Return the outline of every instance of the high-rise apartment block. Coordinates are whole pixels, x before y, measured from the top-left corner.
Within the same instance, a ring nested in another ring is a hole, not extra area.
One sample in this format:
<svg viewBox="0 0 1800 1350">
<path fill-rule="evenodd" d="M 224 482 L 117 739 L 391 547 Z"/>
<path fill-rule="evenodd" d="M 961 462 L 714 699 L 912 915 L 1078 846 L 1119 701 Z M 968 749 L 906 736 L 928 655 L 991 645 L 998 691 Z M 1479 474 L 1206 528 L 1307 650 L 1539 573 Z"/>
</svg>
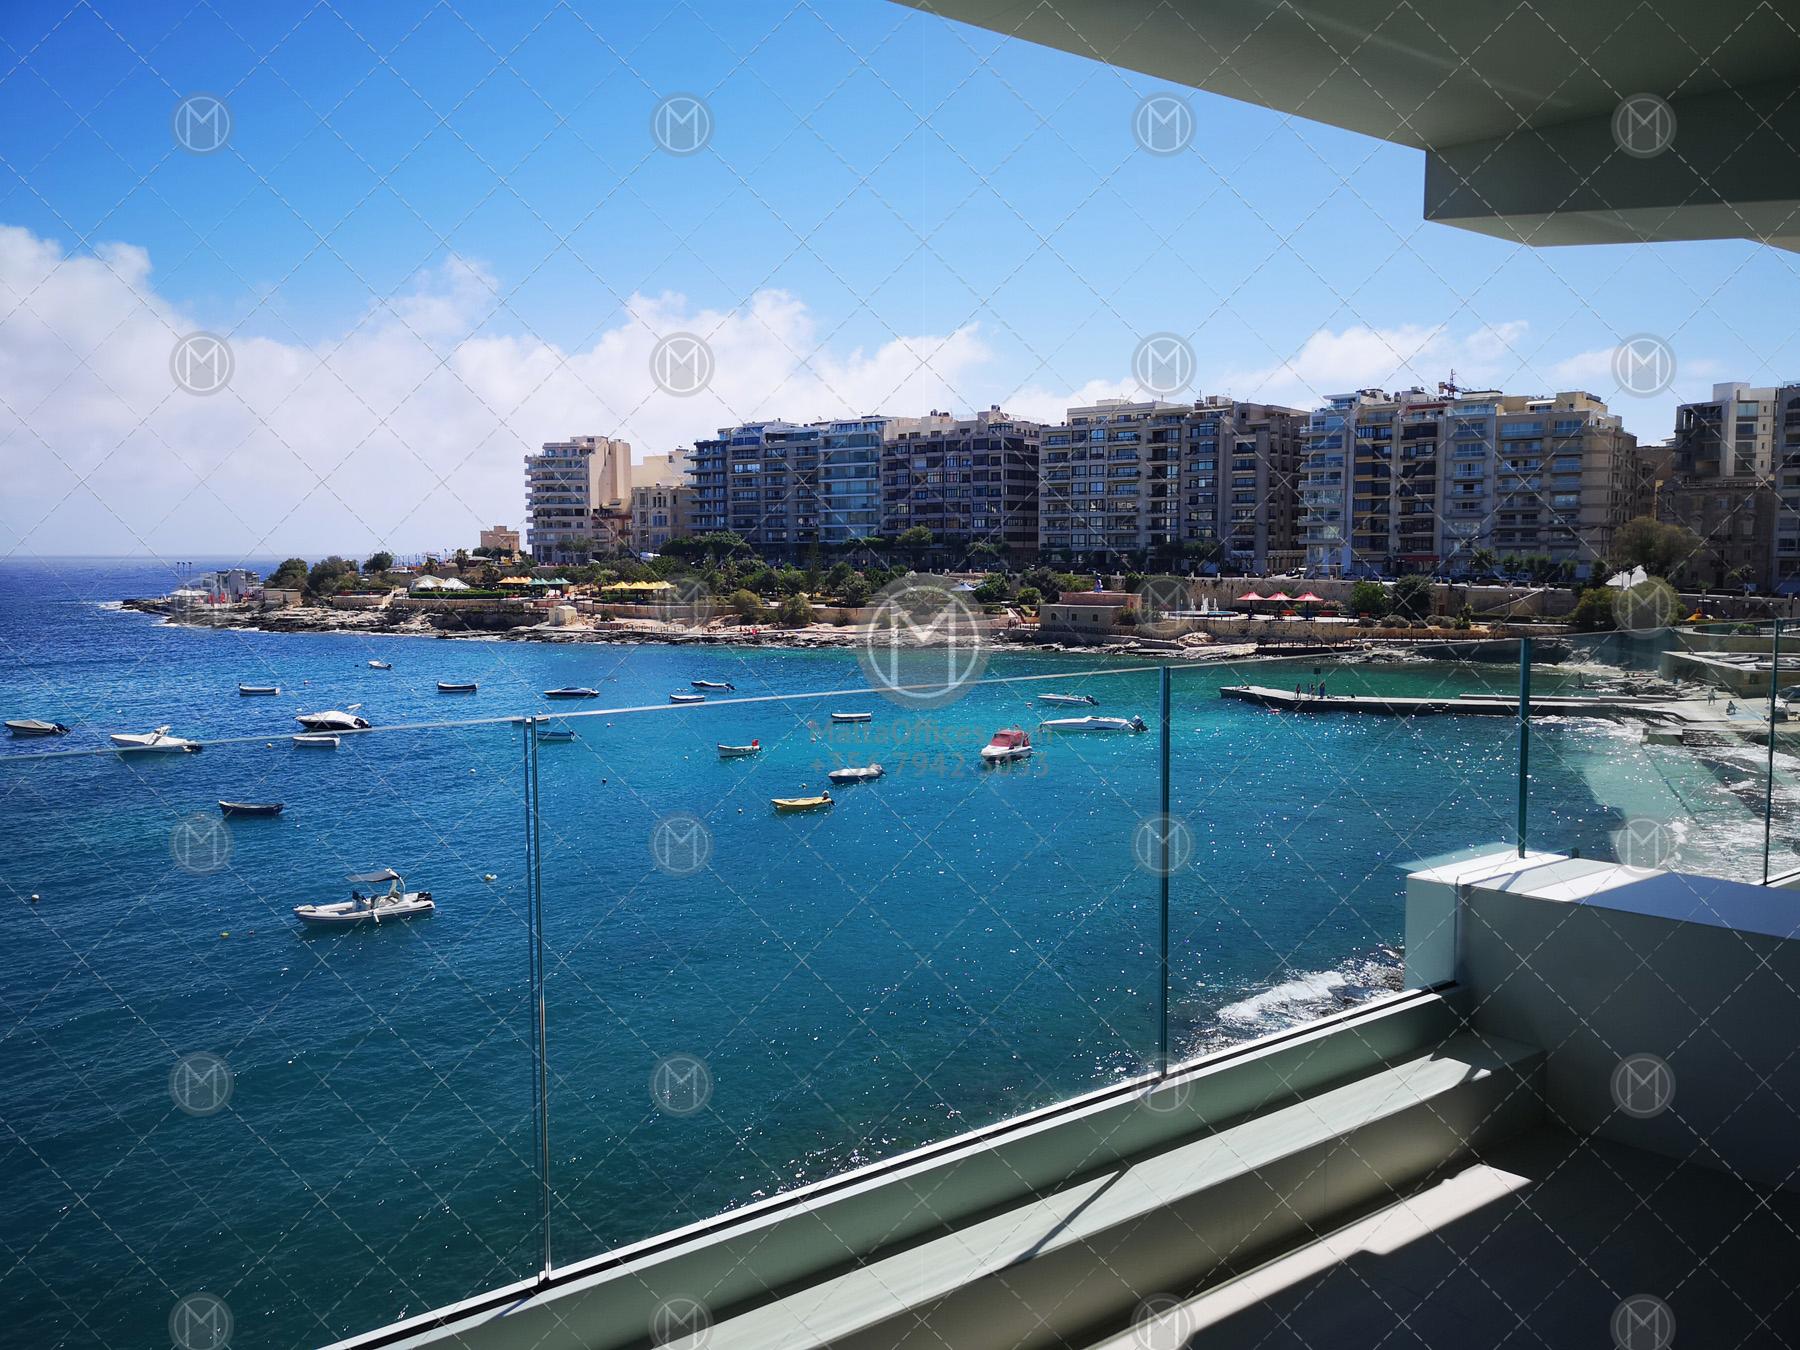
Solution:
<svg viewBox="0 0 1800 1350">
<path fill-rule="evenodd" d="M 953 561 L 977 543 L 987 543 L 1012 560 L 1035 558 L 1038 548 L 1040 424 L 1015 418 L 994 406 L 967 419 L 935 410 L 923 418 L 889 420 L 881 462 L 882 534 L 895 537 L 913 528 L 930 529 L 935 545 Z"/>
<path fill-rule="evenodd" d="M 1760 388 L 1734 382 L 1714 385 L 1710 400 L 1684 404 L 1677 409 L 1669 476 L 1657 495 L 1658 517 L 1691 528 L 1700 537 L 1700 548 L 1683 570 L 1688 580 L 1711 585 L 1744 584 L 1787 592 L 1800 588 L 1800 383 Z"/>
<path fill-rule="evenodd" d="M 586 563 L 596 543 L 610 536 L 613 521 L 626 511 L 631 471 L 630 444 L 606 437 L 588 436 L 544 444 L 540 453 L 526 456 L 527 548 L 539 561 L 556 564 Z"/>
</svg>

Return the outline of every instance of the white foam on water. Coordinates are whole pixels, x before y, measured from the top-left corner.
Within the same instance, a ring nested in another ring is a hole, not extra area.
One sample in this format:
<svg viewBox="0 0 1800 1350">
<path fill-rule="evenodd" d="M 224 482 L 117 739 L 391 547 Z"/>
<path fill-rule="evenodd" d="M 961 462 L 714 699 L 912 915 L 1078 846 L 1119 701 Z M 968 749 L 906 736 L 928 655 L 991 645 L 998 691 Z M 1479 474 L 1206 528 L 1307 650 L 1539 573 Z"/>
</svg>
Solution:
<svg viewBox="0 0 1800 1350">
<path fill-rule="evenodd" d="M 1344 972 L 1333 971 L 1305 972 L 1250 997 L 1222 1007 L 1217 1014 L 1219 1020 L 1226 1025 L 1240 1028 L 1257 1027 L 1272 1019 L 1299 1020 L 1315 1015 L 1322 1005 L 1335 1006 L 1344 1001 L 1341 996 L 1351 990 L 1352 982 Z"/>
</svg>

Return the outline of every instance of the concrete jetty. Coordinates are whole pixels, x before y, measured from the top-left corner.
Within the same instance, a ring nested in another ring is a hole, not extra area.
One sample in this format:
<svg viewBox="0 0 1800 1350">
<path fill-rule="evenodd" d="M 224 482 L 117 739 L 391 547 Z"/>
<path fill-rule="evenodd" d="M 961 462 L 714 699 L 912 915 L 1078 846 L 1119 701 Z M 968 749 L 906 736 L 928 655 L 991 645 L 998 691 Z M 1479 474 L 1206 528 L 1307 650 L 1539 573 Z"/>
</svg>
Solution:
<svg viewBox="0 0 1800 1350">
<path fill-rule="evenodd" d="M 1276 710 L 1303 713 L 1357 713 L 1396 716 L 1455 715 L 1517 716 L 1518 698 L 1504 695 L 1467 694 L 1439 697 L 1360 695 L 1313 695 L 1259 685 L 1221 687 L 1221 696 Z M 1713 719 L 1696 716 L 1692 705 L 1700 701 L 1628 696 L 1572 697 L 1547 696 L 1531 698 L 1532 715 L 1624 716 L 1682 723 Z"/>
</svg>

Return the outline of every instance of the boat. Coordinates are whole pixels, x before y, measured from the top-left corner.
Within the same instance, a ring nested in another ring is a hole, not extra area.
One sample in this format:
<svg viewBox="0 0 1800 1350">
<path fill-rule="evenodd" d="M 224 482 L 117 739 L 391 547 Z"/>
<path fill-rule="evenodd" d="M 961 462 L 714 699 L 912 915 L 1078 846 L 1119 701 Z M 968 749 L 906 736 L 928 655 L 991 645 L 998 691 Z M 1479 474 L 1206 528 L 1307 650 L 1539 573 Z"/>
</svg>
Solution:
<svg viewBox="0 0 1800 1350">
<path fill-rule="evenodd" d="M 757 739 L 746 745 L 730 745 L 722 743 L 716 745 L 720 759 L 726 759 L 750 756 L 760 753 L 760 740 Z"/>
<path fill-rule="evenodd" d="M 383 670 L 391 670 L 392 666 L 390 662 L 383 661 L 378 659 L 370 659 L 367 663 L 368 667 L 372 669 Z"/>
<path fill-rule="evenodd" d="M 353 886 L 351 900 L 336 903 L 296 906 L 293 912 L 304 923 L 323 926 L 342 926 L 370 923 L 378 924 L 384 919 L 403 919 L 434 912 L 435 904 L 429 891 L 407 892 L 399 874 L 390 868 L 371 873 L 352 875 L 345 879 Z M 385 882 L 390 884 L 386 893 L 364 895 L 359 888 L 363 885 L 378 885 Z"/>
<path fill-rule="evenodd" d="M 479 685 L 475 682 L 457 682 L 437 681 L 437 688 L 440 693 L 476 693 Z"/>
<path fill-rule="evenodd" d="M 259 685 L 250 685 L 239 683 L 237 689 L 240 696 L 272 696 L 279 695 L 281 691 L 279 686 Z"/>
<path fill-rule="evenodd" d="M 1040 701 L 1051 704 L 1067 706 L 1097 706 L 1098 700 L 1094 696 L 1082 694 L 1045 693 L 1039 696 Z"/>
<path fill-rule="evenodd" d="M 592 698 L 598 697 L 598 691 L 588 687 L 564 687 L 542 691 L 545 698 L 559 699 Z"/>
<path fill-rule="evenodd" d="M 832 712 L 829 719 L 835 723 L 866 723 L 872 721 L 872 712 Z"/>
<path fill-rule="evenodd" d="M 277 816 L 284 810 L 284 803 L 279 802 L 269 803 L 254 803 L 220 800 L 218 804 L 223 815 L 230 817 L 240 816 L 251 817 L 270 817 Z"/>
<path fill-rule="evenodd" d="M 830 781 L 838 783 L 850 783 L 870 781 L 884 776 L 885 771 L 880 764 L 858 767 L 844 767 L 829 771 L 827 776 Z"/>
<path fill-rule="evenodd" d="M 292 744 L 298 748 L 326 748 L 335 749 L 339 747 L 340 739 L 338 735 L 330 733 L 298 733 L 291 737 Z"/>
<path fill-rule="evenodd" d="M 980 752 L 981 759 L 986 763 L 997 763 L 1018 760 L 1028 757 L 1034 752 L 1029 736 L 1023 729 L 1015 727 L 997 730 L 988 744 Z"/>
<path fill-rule="evenodd" d="M 197 752 L 202 748 L 198 743 L 171 735 L 169 726 L 165 725 L 157 728 L 149 733 L 114 733 L 110 738 L 113 745 L 122 751 L 137 752 L 180 753 Z"/>
<path fill-rule="evenodd" d="M 704 694 L 677 692 L 673 692 L 668 695 L 670 703 L 679 704 L 704 703 L 705 699 Z"/>
<path fill-rule="evenodd" d="M 1120 717 L 1088 716 L 1073 718 L 1048 720 L 1040 723 L 1040 729 L 1063 732 L 1120 731 L 1136 733 L 1146 731 L 1147 727 L 1141 717 L 1124 718 Z"/>
<path fill-rule="evenodd" d="M 370 729 L 370 722 L 356 714 L 361 704 L 351 704 L 346 711 L 330 710 L 296 715 L 295 720 L 310 731 L 325 731 L 338 732 Z"/>
<path fill-rule="evenodd" d="M 537 740 L 540 744 L 545 743 L 567 743 L 575 741 L 575 733 L 572 729 L 562 728 L 554 729 L 540 729 L 537 734 Z"/>
<path fill-rule="evenodd" d="M 59 723 L 37 719 L 17 719 L 4 722 L 7 729 L 14 737 L 42 737 L 68 734 L 69 728 Z"/>
<path fill-rule="evenodd" d="M 700 690 L 735 691 L 735 685 L 729 682 L 722 682 L 697 679 L 690 681 L 692 688 Z"/>
<path fill-rule="evenodd" d="M 773 798 L 770 802 L 777 812 L 784 813 L 804 812 L 827 808 L 835 804 L 828 790 L 816 796 L 795 798 Z"/>
</svg>

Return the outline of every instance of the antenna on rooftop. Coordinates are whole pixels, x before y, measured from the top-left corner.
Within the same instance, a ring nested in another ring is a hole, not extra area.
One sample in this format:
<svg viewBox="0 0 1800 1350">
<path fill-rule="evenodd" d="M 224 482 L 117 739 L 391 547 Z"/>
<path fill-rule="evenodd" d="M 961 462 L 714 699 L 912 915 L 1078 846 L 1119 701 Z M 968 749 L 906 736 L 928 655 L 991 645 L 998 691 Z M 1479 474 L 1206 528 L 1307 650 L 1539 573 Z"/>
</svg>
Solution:
<svg viewBox="0 0 1800 1350">
<path fill-rule="evenodd" d="M 1459 397 L 1465 390 L 1457 382 L 1455 369 L 1451 367 L 1448 380 L 1439 382 L 1437 387 L 1440 394 L 1453 398 Z"/>
</svg>

